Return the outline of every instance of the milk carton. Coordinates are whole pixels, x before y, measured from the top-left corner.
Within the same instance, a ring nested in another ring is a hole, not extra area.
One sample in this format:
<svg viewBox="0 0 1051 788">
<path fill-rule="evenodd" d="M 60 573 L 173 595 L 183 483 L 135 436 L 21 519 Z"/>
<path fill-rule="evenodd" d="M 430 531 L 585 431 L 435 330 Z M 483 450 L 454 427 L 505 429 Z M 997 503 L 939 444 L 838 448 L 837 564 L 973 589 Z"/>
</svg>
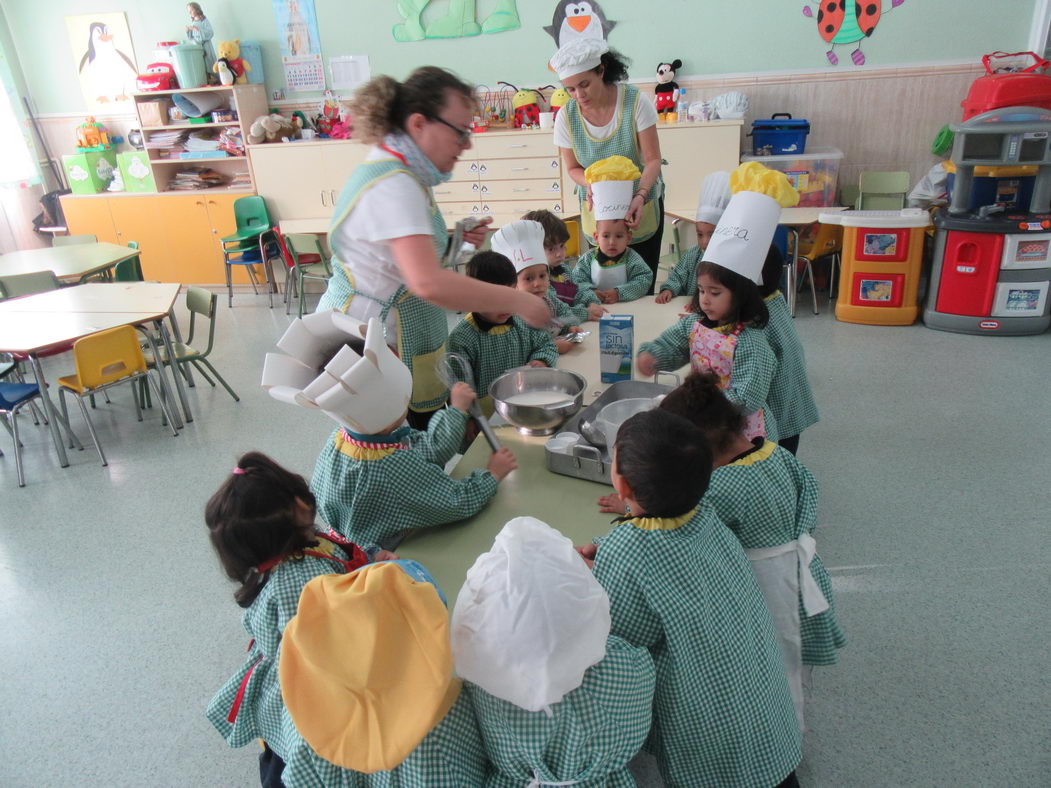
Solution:
<svg viewBox="0 0 1051 788">
<path fill-rule="evenodd" d="M 611 383 L 632 379 L 633 345 L 633 316 L 604 314 L 599 322 L 600 369 L 602 383 Z"/>
</svg>

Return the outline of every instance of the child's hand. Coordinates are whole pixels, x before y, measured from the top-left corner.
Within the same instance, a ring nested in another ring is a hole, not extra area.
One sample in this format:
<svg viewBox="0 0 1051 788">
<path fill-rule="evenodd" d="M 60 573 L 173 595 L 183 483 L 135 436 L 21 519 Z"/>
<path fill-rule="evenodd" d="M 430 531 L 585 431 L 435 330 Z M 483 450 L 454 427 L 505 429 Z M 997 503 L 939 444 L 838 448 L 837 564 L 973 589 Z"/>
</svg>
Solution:
<svg viewBox="0 0 1051 788">
<path fill-rule="evenodd" d="M 541 360 L 535 359 L 528 362 L 526 366 L 535 367 L 546 367 L 549 365 Z"/>
<path fill-rule="evenodd" d="M 476 392 L 464 382 L 457 382 L 452 387 L 450 391 L 450 402 L 451 406 L 464 412 L 468 412 L 471 404 L 476 400 L 477 396 Z"/>
<path fill-rule="evenodd" d="M 625 504 L 618 494 L 612 493 L 600 497 L 597 502 L 599 507 L 600 512 L 623 514 L 627 513 Z"/>
<path fill-rule="evenodd" d="M 643 377 L 651 377 L 657 373 L 657 361 L 653 355 L 647 352 L 641 352 L 636 359 L 636 365 L 639 372 Z"/>
<path fill-rule="evenodd" d="M 567 326 L 567 333 L 574 334 L 583 332 L 582 331 L 581 327 L 578 325 Z"/>
<path fill-rule="evenodd" d="M 604 305 L 605 304 L 613 304 L 618 303 L 619 298 L 616 289 L 611 289 L 609 290 L 596 290 L 596 293 Z"/>
<path fill-rule="evenodd" d="M 504 447 L 498 451 L 493 453 L 490 458 L 487 469 L 498 481 L 502 481 L 509 473 L 518 467 L 516 458 L 508 448 Z"/>
<path fill-rule="evenodd" d="M 593 543 L 577 546 L 576 545 L 575 549 L 590 569 L 593 569 L 594 563 L 597 553 L 598 546 Z"/>
<path fill-rule="evenodd" d="M 381 549 L 375 553 L 372 559 L 373 563 L 384 561 L 388 561 L 399 560 L 399 556 L 391 551 Z"/>
<path fill-rule="evenodd" d="M 656 303 L 661 304 L 665 304 L 671 301 L 673 294 L 671 290 L 666 289 L 662 289 L 658 294 L 655 299 Z"/>
<path fill-rule="evenodd" d="M 563 338 L 555 338 L 554 343 L 560 355 L 569 352 L 575 343 Z"/>
<path fill-rule="evenodd" d="M 610 312 L 600 304 L 596 303 L 592 303 L 587 306 L 588 319 L 597 321 L 600 320 L 602 315 Z"/>
</svg>

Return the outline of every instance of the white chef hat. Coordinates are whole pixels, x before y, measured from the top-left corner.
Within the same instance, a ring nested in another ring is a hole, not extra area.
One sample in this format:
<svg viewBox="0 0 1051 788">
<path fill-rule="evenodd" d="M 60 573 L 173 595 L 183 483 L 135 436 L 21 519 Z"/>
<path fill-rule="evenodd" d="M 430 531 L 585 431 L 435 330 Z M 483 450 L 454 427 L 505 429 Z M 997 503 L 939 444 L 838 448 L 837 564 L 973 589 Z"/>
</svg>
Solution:
<svg viewBox="0 0 1051 788">
<path fill-rule="evenodd" d="M 730 175 L 730 187 L 733 194 L 717 225 L 701 260 L 716 264 L 740 274 L 758 284 L 762 284 L 762 269 L 779 220 L 782 207 L 790 207 L 798 203 L 799 196 L 784 174 L 753 161 L 741 165 Z"/>
<path fill-rule="evenodd" d="M 730 174 L 725 171 L 718 171 L 707 174 L 702 182 L 695 221 L 717 224 L 732 197 L 729 184 Z"/>
<path fill-rule="evenodd" d="M 276 400 L 309 408 L 319 408 L 340 424 L 358 433 L 374 434 L 394 423 L 406 413 L 412 389 L 411 372 L 386 344 L 382 323 L 376 317 L 370 320 L 365 332 L 365 324 L 335 310 L 312 314 L 293 322 L 276 345 L 290 355 L 267 353 L 264 365 L 262 387 Z M 359 355 L 347 343 L 359 345 L 364 337 L 363 355 Z"/>
<path fill-rule="evenodd" d="M 557 702 L 581 684 L 586 670 L 604 658 L 611 623 L 608 597 L 567 537 L 534 517 L 518 517 L 508 522 L 497 536 L 492 549 L 476 559 L 458 596 L 452 615 L 451 638 L 457 674 L 493 695 L 530 711 L 539 711 Z"/>
<path fill-rule="evenodd" d="M 543 226 L 538 222 L 530 220 L 518 220 L 503 226 L 491 236 L 491 249 L 505 256 L 513 263 L 516 273 L 533 266 L 547 263 L 544 247 L 545 232 Z"/>
<path fill-rule="evenodd" d="M 641 172 L 636 164 L 629 158 L 619 155 L 614 155 L 594 162 L 585 169 L 585 180 L 591 187 L 595 221 L 624 219 L 628 212 L 634 193 L 636 183 L 641 177 Z"/>
<path fill-rule="evenodd" d="M 609 51 L 609 45 L 604 39 L 590 38 L 576 38 L 563 45 L 550 60 L 550 66 L 556 73 L 560 81 L 600 66 L 602 55 Z"/>
</svg>

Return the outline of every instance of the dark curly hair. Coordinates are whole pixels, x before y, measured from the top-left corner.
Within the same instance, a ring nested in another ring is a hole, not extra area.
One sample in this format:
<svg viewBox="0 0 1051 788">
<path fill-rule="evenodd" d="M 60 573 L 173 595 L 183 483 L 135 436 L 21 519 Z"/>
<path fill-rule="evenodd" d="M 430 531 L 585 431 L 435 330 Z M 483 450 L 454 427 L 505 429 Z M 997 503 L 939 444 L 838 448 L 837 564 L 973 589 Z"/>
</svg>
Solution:
<svg viewBox="0 0 1051 788">
<path fill-rule="evenodd" d="M 712 373 L 691 373 L 680 386 L 666 396 L 660 404 L 661 408 L 685 418 L 702 430 L 717 453 L 725 451 L 744 430 L 746 421 L 743 409 L 728 400 L 719 384 L 719 379 Z"/>
</svg>

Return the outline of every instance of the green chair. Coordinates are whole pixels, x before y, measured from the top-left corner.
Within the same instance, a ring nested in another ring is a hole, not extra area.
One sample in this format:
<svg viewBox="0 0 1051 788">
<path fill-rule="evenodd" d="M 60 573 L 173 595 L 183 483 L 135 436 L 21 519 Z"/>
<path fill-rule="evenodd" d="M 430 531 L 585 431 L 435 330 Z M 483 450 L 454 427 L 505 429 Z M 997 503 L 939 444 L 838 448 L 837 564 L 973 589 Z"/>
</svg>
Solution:
<svg viewBox="0 0 1051 788">
<path fill-rule="evenodd" d="M 113 280 L 119 282 L 143 282 L 144 278 L 141 267 L 140 256 L 136 255 L 118 262 L 113 269 Z M 139 249 L 139 244 L 135 241 L 130 241 L 126 245 L 133 249 Z"/>
<path fill-rule="evenodd" d="M 289 253 L 293 266 L 288 270 L 289 284 L 294 285 L 291 292 L 286 285 L 286 314 L 290 312 L 291 295 L 293 291 L 298 295 L 298 317 L 303 318 L 305 293 L 304 288 L 304 280 L 310 280 L 327 282 L 332 275 L 330 263 L 324 254 L 318 236 L 311 234 L 294 233 L 284 236 L 285 247 Z"/>
<path fill-rule="evenodd" d="M 266 276 L 271 309 L 273 305 L 273 278 L 269 262 L 268 252 L 273 252 L 277 242 L 271 230 L 272 226 L 263 198 L 255 195 L 238 198 L 234 203 L 234 211 L 237 228 L 236 232 L 221 239 L 226 282 L 228 293 L 228 306 L 232 308 L 232 294 L 231 265 L 241 265 L 246 267 L 254 292 L 258 294 L 256 276 L 254 270 L 254 265 L 263 264 Z M 278 248 L 273 256 L 281 257 Z"/>
<path fill-rule="evenodd" d="M 52 246 L 56 247 L 76 245 L 93 243 L 97 243 L 97 237 L 92 234 L 80 234 L 78 235 L 54 236 L 52 242 Z"/>
<path fill-rule="evenodd" d="M 188 335 L 185 342 L 174 342 L 175 360 L 178 365 L 192 365 L 215 388 L 215 383 L 202 366 L 213 374 L 236 402 L 240 398 L 206 358 L 213 350 L 217 301 L 217 295 L 203 288 L 189 286 L 186 295 L 186 306 L 190 313 Z M 196 320 L 198 314 L 209 321 L 207 345 L 203 350 L 197 350 L 192 345 L 195 336 Z M 145 350 L 144 355 L 147 365 L 151 367 L 156 366 L 156 361 L 151 350 Z M 166 349 L 160 345 L 161 363 L 168 365 L 169 361 Z M 144 389 L 149 406 L 149 391 Z"/>
<path fill-rule="evenodd" d="M 45 270 L 31 273 L 0 276 L 0 300 L 30 295 L 59 289 L 62 285 L 52 270 Z"/>
<path fill-rule="evenodd" d="M 910 188 L 910 173 L 905 171 L 872 171 L 874 172 L 861 172 L 858 185 L 859 193 L 855 206 L 859 210 L 899 210 L 905 207 L 907 194 Z"/>
</svg>

